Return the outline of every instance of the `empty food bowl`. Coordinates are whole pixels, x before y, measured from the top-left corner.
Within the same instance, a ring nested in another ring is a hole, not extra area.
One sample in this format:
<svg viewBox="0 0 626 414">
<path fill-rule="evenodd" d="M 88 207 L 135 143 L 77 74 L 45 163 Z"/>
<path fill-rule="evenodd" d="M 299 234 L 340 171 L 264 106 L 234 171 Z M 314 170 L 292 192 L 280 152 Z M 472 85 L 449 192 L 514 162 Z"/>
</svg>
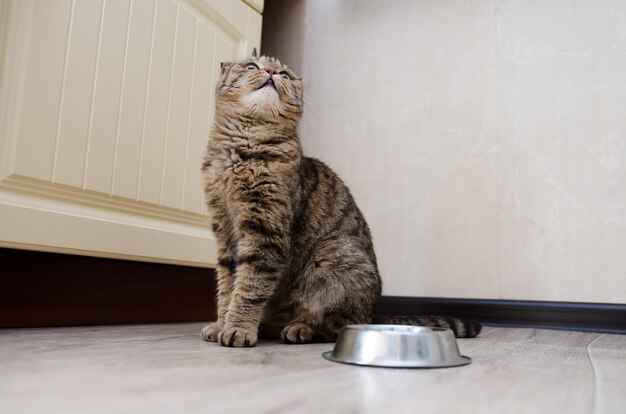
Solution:
<svg viewBox="0 0 626 414">
<path fill-rule="evenodd" d="M 460 354 L 454 334 L 450 329 L 400 325 L 371 325 L 350 325 L 343 327 L 339 333 L 337 341 L 332 352 L 324 352 L 323 357 L 331 361 L 349 364 L 382 367 L 405 368 L 436 368 L 462 366 L 470 363 L 471 359 Z"/>
</svg>

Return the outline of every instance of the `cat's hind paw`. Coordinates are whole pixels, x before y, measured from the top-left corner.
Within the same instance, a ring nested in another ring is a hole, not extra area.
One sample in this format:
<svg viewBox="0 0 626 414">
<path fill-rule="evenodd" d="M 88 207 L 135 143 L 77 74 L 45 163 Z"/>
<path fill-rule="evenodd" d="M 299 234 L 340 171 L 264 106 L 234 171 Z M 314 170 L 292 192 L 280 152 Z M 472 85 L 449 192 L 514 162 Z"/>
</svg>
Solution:
<svg viewBox="0 0 626 414">
<path fill-rule="evenodd" d="M 222 331 L 218 334 L 218 341 L 222 346 L 235 347 L 252 347 L 256 344 L 257 340 L 257 333 L 252 331 L 241 328 L 227 328 Z"/>
<path fill-rule="evenodd" d="M 292 344 L 298 344 L 309 343 L 313 341 L 315 334 L 315 330 L 309 325 L 305 323 L 301 322 L 295 322 L 286 326 L 283 330 L 281 334 L 281 338 L 285 343 Z"/>
<path fill-rule="evenodd" d="M 202 339 L 209 342 L 218 342 L 218 335 L 223 329 L 223 325 L 218 322 L 212 322 L 207 325 L 202 329 L 201 334 Z"/>
</svg>

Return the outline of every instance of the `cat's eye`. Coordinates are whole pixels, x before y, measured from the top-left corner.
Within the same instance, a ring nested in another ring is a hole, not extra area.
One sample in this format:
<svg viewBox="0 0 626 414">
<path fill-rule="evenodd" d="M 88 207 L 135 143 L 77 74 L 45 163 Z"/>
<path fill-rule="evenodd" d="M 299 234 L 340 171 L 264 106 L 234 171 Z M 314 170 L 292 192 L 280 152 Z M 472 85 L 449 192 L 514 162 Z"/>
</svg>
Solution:
<svg viewBox="0 0 626 414">
<path fill-rule="evenodd" d="M 284 71 L 282 72 L 280 72 L 280 76 L 284 79 L 291 79 L 288 73 Z"/>
<path fill-rule="evenodd" d="M 259 68 L 256 64 L 252 63 L 249 63 L 246 68 L 246 69 L 251 71 L 256 70 L 260 69 Z"/>
</svg>

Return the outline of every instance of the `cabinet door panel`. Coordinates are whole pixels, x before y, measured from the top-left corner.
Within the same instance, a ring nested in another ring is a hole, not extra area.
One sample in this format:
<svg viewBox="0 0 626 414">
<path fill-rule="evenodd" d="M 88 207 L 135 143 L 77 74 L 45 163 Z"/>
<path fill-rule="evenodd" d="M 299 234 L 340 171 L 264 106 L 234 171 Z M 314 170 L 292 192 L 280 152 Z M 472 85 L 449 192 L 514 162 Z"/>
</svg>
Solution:
<svg viewBox="0 0 626 414">
<path fill-rule="evenodd" d="M 261 15 L 241 0 L 3 0 L 0 4 L 2 39 L 2 75 L 0 86 L 0 124 L 2 151 L 0 159 L 0 245 L 145 260 L 175 262 L 205 266 L 215 263 L 214 245 L 203 201 L 199 169 L 213 115 L 213 90 L 221 61 L 239 59 L 259 48 Z M 38 224 L 50 220 L 50 228 L 61 226 L 74 233 L 71 239 L 61 232 L 52 236 L 45 226 L 25 233 L 17 230 L 35 216 Z M 108 222 L 114 231 L 102 232 Z M 128 248 L 134 242 L 145 247 Z M 159 246 L 169 246 L 166 255 Z"/>
</svg>

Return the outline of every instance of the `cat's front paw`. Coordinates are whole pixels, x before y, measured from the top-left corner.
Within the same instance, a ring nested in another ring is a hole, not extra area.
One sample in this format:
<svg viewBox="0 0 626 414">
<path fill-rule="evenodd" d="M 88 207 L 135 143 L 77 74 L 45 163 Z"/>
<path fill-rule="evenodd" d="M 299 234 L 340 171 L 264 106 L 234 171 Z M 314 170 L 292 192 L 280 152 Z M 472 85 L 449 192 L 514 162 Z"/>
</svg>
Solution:
<svg viewBox="0 0 626 414">
<path fill-rule="evenodd" d="M 251 330 L 240 328 L 231 327 L 227 327 L 222 331 L 218 334 L 218 341 L 222 346 L 235 347 L 251 347 L 255 345 L 257 341 L 257 332 Z"/>
<path fill-rule="evenodd" d="M 222 323 L 218 322 L 212 322 L 207 325 L 202 329 L 201 334 L 202 339 L 206 341 L 213 342 L 218 342 L 218 335 L 223 329 Z"/>
<path fill-rule="evenodd" d="M 312 342 L 315 335 L 314 329 L 309 325 L 305 323 L 301 322 L 295 322 L 286 326 L 283 330 L 281 334 L 282 341 L 286 343 L 297 344 L 308 343 Z"/>
</svg>

